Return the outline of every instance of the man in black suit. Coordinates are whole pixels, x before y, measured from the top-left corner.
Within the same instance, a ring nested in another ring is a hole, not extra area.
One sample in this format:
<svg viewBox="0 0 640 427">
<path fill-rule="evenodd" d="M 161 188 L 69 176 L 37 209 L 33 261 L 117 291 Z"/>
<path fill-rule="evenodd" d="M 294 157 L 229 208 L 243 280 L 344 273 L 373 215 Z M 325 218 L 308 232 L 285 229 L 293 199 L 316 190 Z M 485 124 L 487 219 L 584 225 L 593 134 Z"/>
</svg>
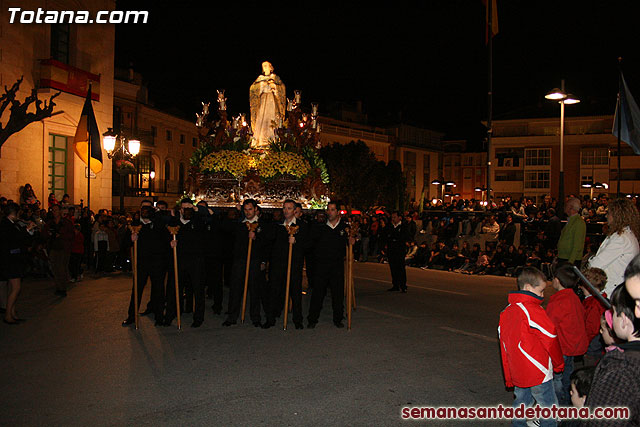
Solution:
<svg viewBox="0 0 640 427">
<path fill-rule="evenodd" d="M 303 221 L 295 216 L 295 202 L 291 200 L 285 200 L 282 211 L 284 218 L 283 223 L 275 224 L 273 229 L 275 237 L 272 248 L 269 266 L 269 285 L 266 298 L 267 304 L 265 308 L 267 320 L 263 326 L 264 330 L 275 325 L 275 318 L 280 316 L 283 307 L 286 290 L 286 284 L 289 250 L 290 242 L 292 245 L 290 283 L 290 295 L 292 302 L 293 321 L 297 329 L 303 329 L 302 302 L 302 276 L 305 252 L 310 245 L 310 239 L 308 225 Z M 297 230 L 292 236 L 288 233 L 289 228 Z"/>
<path fill-rule="evenodd" d="M 151 296 L 148 308 L 154 313 L 156 326 L 164 325 L 165 281 L 170 248 L 169 243 L 171 238 L 164 219 L 159 216 L 155 218 L 155 212 L 152 206 L 147 205 L 140 208 L 140 220 L 136 220 L 132 225 L 141 227 L 138 233 L 131 233 L 131 241 L 137 241 L 137 258 L 138 306 L 140 305 L 144 288 L 148 279 L 151 279 Z M 122 322 L 122 326 L 131 325 L 135 320 L 135 309 L 134 292 L 132 288 L 127 318 Z"/>
<path fill-rule="evenodd" d="M 235 325 L 240 314 L 244 289 L 249 239 L 252 239 L 252 250 L 249 263 L 248 291 L 250 303 L 250 316 L 254 327 L 261 327 L 261 306 L 264 293 L 264 279 L 265 271 L 273 238 L 270 225 L 259 218 L 258 213 L 258 205 L 254 199 L 245 199 L 242 206 L 245 219 L 241 222 L 232 224 L 234 235 L 234 247 L 233 252 L 234 258 L 231 276 L 231 285 L 228 309 L 228 316 L 222 326 L 228 326 Z"/>
<path fill-rule="evenodd" d="M 407 242 L 410 240 L 406 226 L 402 221 L 402 216 L 398 211 L 394 211 L 391 216 L 391 222 L 384 231 L 386 238 L 386 250 L 392 278 L 392 287 L 387 291 L 396 291 L 407 292 L 405 260 L 405 256 L 407 251 Z"/>
<path fill-rule="evenodd" d="M 317 324 L 328 287 L 331 291 L 333 314 L 333 322 L 336 327 L 341 328 L 345 326 L 342 322 L 344 315 L 344 261 L 346 254 L 346 248 L 350 238 L 354 244 L 354 239 L 349 237 L 349 226 L 341 219 L 337 202 L 329 202 L 327 209 L 327 221 L 314 226 L 312 230 L 313 259 L 312 294 L 308 317 L 308 328 L 314 328 Z"/>
</svg>

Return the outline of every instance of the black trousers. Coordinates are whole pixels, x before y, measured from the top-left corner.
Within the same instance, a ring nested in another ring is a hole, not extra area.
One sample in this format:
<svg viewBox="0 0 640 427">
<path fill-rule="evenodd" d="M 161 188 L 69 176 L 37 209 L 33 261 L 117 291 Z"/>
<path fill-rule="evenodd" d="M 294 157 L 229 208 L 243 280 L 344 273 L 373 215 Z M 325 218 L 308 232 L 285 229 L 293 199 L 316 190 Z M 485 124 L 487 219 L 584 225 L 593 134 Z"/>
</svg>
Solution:
<svg viewBox="0 0 640 427">
<path fill-rule="evenodd" d="M 138 307 L 140 307 L 143 291 L 149 278 L 151 281 L 151 295 L 149 308 L 153 311 L 156 320 L 160 320 L 163 318 L 164 306 L 164 302 L 166 267 L 165 258 L 160 256 L 151 256 L 147 257 L 139 257 L 137 266 L 138 296 Z M 135 318 L 134 290 L 132 285 L 132 289 L 128 313 L 129 318 Z"/>
<path fill-rule="evenodd" d="M 288 258 L 271 260 L 269 274 L 269 284 L 267 290 L 267 304 L 265 309 L 267 321 L 274 322 L 276 317 L 279 317 L 283 309 L 285 303 L 287 268 Z M 292 319 L 294 323 L 302 323 L 303 319 L 302 312 L 302 288 L 303 258 L 298 259 L 292 259 L 290 282 L 290 290 L 289 295 L 292 301 Z"/>
<path fill-rule="evenodd" d="M 404 257 L 404 254 L 401 252 L 398 253 L 390 251 L 388 259 L 389 264 L 392 278 L 392 284 L 394 288 L 402 289 L 406 289 L 406 269 Z"/>
<path fill-rule="evenodd" d="M 264 296 L 265 280 L 264 272 L 260 270 L 261 261 L 251 259 L 249 267 L 248 294 L 250 309 L 250 318 L 252 322 L 261 322 L 261 308 Z M 242 299 L 244 291 L 244 287 L 246 266 L 246 259 L 235 259 L 233 265 L 231 273 L 231 285 L 228 308 L 228 315 L 227 320 L 236 323 L 242 308 Z"/>
<path fill-rule="evenodd" d="M 209 255 L 204 257 L 204 263 L 203 286 L 207 286 L 207 295 L 213 298 L 213 310 L 221 310 L 223 301 L 223 263 L 221 258 Z"/>
<path fill-rule="evenodd" d="M 195 308 L 193 312 L 193 321 L 203 321 L 205 308 L 205 295 L 201 277 L 202 275 L 202 267 L 203 261 L 200 255 L 194 254 L 185 254 L 178 257 L 178 273 L 180 306 L 184 306 L 184 299 L 185 289 L 190 288 L 195 299 Z M 167 317 L 172 318 L 176 317 L 175 281 L 171 280 L 171 286 L 167 285 L 167 290 L 166 294 L 167 300 Z"/>
<path fill-rule="evenodd" d="M 344 307 L 343 303 L 344 295 L 344 264 L 343 260 L 332 262 L 316 262 L 314 265 L 314 275 L 312 279 L 313 286 L 308 317 L 307 318 L 309 323 L 317 323 L 328 288 L 331 293 L 333 313 L 333 322 L 340 322 L 344 317 Z"/>
</svg>

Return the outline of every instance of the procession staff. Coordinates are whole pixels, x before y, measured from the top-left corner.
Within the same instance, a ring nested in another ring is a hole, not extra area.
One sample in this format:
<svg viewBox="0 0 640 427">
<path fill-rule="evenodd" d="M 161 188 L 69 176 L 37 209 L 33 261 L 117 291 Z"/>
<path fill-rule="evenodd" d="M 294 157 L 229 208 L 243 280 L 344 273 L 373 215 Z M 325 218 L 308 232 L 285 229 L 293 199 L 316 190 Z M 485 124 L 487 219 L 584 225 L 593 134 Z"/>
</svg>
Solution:
<svg viewBox="0 0 640 427">
<path fill-rule="evenodd" d="M 282 211 L 284 218 L 283 222 L 274 226 L 275 237 L 272 248 L 269 266 L 269 284 L 267 294 L 267 303 L 265 309 L 267 320 L 263 326 L 264 330 L 275 325 L 275 318 L 280 316 L 283 306 L 287 307 L 288 299 L 286 293 L 286 281 L 288 273 L 290 278 L 290 294 L 292 302 L 292 309 L 293 319 L 296 329 L 303 329 L 302 300 L 302 277 L 305 251 L 311 246 L 308 224 L 294 216 L 295 203 L 293 200 L 285 200 Z M 289 255 L 291 260 L 290 268 L 288 268 Z M 292 227 L 296 227 L 295 234 Z M 293 234 L 288 233 L 289 228 Z M 291 255 L 288 254 L 291 247 Z"/>
<path fill-rule="evenodd" d="M 402 221 L 402 215 L 397 211 L 393 211 L 391 217 L 391 222 L 383 231 L 386 235 L 386 250 L 392 278 L 392 287 L 387 291 L 400 291 L 403 293 L 407 293 L 406 275 L 405 256 L 407 248 L 407 243 L 410 239 L 406 225 Z"/>
<path fill-rule="evenodd" d="M 137 282 L 137 301 L 134 297 L 135 289 L 132 289 L 127 318 L 122 322 L 122 326 L 127 326 L 135 322 L 137 309 L 140 305 L 144 289 L 149 278 L 151 282 L 151 290 L 150 307 L 155 317 L 155 326 L 164 325 L 164 312 L 165 292 L 164 285 L 167 268 L 166 263 L 167 252 L 169 251 L 169 244 L 170 236 L 166 228 L 164 220 L 155 214 L 153 207 L 149 206 L 142 206 L 140 213 L 140 220 L 133 223 L 131 227 L 131 240 L 137 247 L 137 258 L 134 272 Z"/>
<path fill-rule="evenodd" d="M 311 232 L 312 236 L 314 273 L 312 279 L 312 294 L 309 312 L 307 319 L 309 328 L 314 328 L 318 321 L 324 299 L 328 288 L 330 288 L 332 298 L 333 318 L 334 325 L 339 328 L 345 327 L 342 321 L 344 317 L 344 263 L 347 244 L 356 242 L 353 238 L 348 237 L 348 225 L 341 219 L 337 204 L 330 201 L 326 210 L 328 219 L 326 223 L 315 225 Z"/>
<path fill-rule="evenodd" d="M 256 201 L 252 199 L 245 199 L 242 205 L 243 212 L 245 217 L 243 221 L 232 226 L 234 234 L 234 247 L 233 251 L 234 259 L 231 275 L 231 285 L 228 309 L 228 318 L 224 321 L 223 326 L 235 325 L 240 314 L 245 280 L 248 271 L 247 283 L 250 302 L 250 318 L 255 327 L 261 327 L 261 306 L 264 289 L 265 271 L 269 252 L 273 237 L 270 225 L 258 218 L 258 207 Z M 252 239 L 252 250 L 248 260 L 249 239 Z M 250 231 L 249 227 L 255 227 L 255 231 Z"/>
<path fill-rule="evenodd" d="M 356 306 L 355 299 L 355 293 L 353 277 L 353 261 L 354 259 L 353 246 L 350 238 L 347 248 L 346 264 L 347 266 L 345 277 L 347 297 L 347 327 L 350 331 L 351 327 L 352 315 L 352 310 L 355 310 Z M 354 239 L 358 232 L 359 224 L 355 222 L 350 225 L 349 232 L 349 237 Z"/>
<path fill-rule="evenodd" d="M 195 300 L 195 308 L 193 312 L 193 322 L 190 327 L 196 328 L 201 326 L 204 320 L 205 302 L 205 296 L 201 278 L 204 246 L 204 225 L 201 218 L 204 213 L 195 211 L 193 203 L 190 199 L 184 198 L 181 202 L 179 219 L 172 224 L 180 227 L 176 240 L 171 240 L 171 247 L 177 247 L 179 288 L 179 300 L 181 306 L 185 287 L 191 287 Z M 171 319 L 177 315 L 176 298 L 167 298 L 168 311 Z M 172 292 L 167 286 L 167 293 Z"/>
</svg>

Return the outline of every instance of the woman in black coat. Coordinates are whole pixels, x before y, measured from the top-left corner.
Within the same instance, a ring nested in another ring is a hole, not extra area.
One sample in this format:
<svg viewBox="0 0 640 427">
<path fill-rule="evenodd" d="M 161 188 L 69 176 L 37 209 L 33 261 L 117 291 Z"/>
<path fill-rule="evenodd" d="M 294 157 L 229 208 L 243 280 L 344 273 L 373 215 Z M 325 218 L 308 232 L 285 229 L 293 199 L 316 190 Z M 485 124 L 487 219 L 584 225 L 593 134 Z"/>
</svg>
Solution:
<svg viewBox="0 0 640 427">
<path fill-rule="evenodd" d="M 5 215 L 0 222 L 0 235 L 3 237 L 0 240 L 0 276 L 8 282 L 8 294 L 6 311 L 3 321 L 8 324 L 18 324 L 21 319 L 17 316 L 15 308 L 17 298 L 20 291 L 21 281 L 26 268 L 27 252 L 30 241 L 30 235 L 37 224 L 31 222 L 24 228 L 18 221 L 19 206 L 14 203 L 9 203 L 5 209 Z"/>
</svg>

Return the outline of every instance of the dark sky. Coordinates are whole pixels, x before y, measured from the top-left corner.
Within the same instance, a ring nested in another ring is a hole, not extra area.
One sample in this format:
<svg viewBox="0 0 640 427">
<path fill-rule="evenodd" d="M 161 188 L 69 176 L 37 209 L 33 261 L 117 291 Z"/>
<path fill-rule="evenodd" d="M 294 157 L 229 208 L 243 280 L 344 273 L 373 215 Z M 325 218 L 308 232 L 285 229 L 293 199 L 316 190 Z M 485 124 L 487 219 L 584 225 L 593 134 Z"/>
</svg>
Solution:
<svg viewBox="0 0 640 427">
<path fill-rule="evenodd" d="M 320 102 L 320 110 L 334 102 L 362 100 L 371 124 L 384 125 L 402 121 L 446 132 L 448 138 L 467 138 L 478 148 L 484 132 L 479 122 L 487 117 L 487 51 L 484 38 L 485 9 L 480 0 L 390 1 L 377 8 L 367 2 L 343 1 L 250 2 L 240 1 L 173 2 L 156 1 L 117 2 L 120 9 L 150 10 L 149 24 L 119 25 L 116 30 L 116 65 L 126 67 L 130 61 L 149 83 L 151 100 L 160 108 L 175 108 L 194 118 L 202 100 L 215 101 L 215 89 L 225 88 L 231 113 L 249 112 L 248 89 L 261 70 L 260 63 L 268 59 L 284 82 L 290 98 L 294 89 L 303 90 L 303 103 Z M 640 100 L 640 23 L 633 1 L 498 0 L 499 33 L 494 39 L 494 115 L 495 119 L 537 116 L 556 117 L 558 106 L 544 100 L 543 95 L 566 79 L 567 89 L 584 101 L 566 114 L 613 114 L 617 90 L 617 57 L 622 55 L 625 78 L 636 98 Z"/>
</svg>

